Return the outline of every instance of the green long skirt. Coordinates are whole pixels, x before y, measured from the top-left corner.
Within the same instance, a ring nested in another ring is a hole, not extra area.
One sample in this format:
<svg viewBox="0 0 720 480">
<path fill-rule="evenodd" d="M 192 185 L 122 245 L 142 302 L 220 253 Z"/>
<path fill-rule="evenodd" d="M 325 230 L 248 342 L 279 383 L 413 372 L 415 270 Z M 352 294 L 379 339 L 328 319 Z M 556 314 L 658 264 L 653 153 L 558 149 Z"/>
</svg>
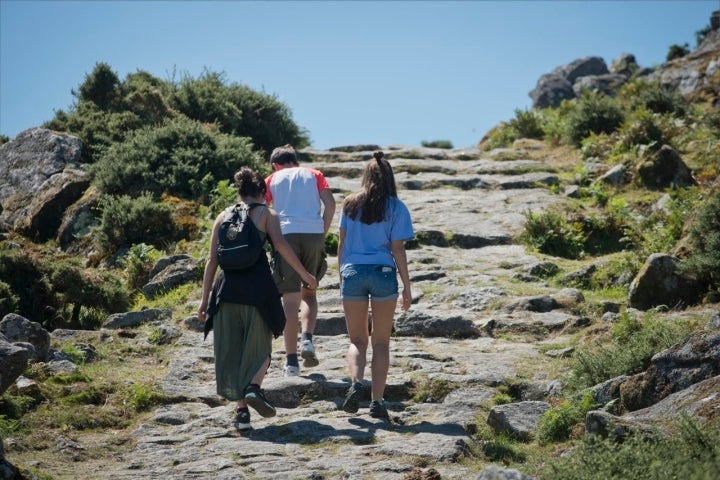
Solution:
<svg viewBox="0 0 720 480">
<path fill-rule="evenodd" d="M 214 350 L 217 393 L 228 401 L 235 401 L 244 399 L 244 393 L 252 378 L 260 369 L 271 354 L 272 344 L 272 333 L 254 306 L 234 303 L 221 303 L 214 319 Z"/>
</svg>

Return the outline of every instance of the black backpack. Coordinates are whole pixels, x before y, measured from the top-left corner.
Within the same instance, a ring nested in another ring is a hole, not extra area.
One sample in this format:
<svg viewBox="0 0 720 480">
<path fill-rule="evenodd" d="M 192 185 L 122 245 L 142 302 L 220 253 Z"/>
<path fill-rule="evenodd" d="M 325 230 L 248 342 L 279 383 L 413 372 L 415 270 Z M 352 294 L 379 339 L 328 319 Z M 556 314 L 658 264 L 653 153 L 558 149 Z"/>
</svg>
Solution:
<svg viewBox="0 0 720 480">
<path fill-rule="evenodd" d="M 256 264 L 261 254 L 265 253 L 264 243 L 260 238 L 257 228 L 249 217 L 250 209 L 263 204 L 255 203 L 247 205 L 243 203 L 239 203 L 225 211 L 226 216 L 220 227 L 218 238 L 217 260 L 220 268 L 226 271 L 236 271 L 245 269 Z"/>
</svg>

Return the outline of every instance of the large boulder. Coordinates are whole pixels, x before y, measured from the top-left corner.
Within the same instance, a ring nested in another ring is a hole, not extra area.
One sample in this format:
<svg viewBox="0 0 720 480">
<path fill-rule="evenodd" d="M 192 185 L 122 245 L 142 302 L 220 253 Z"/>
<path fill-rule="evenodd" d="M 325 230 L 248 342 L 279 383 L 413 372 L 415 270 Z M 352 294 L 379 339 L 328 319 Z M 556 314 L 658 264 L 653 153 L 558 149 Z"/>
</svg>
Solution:
<svg viewBox="0 0 720 480">
<path fill-rule="evenodd" d="M 565 78 L 560 75 L 551 73 L 541 76 L 537 83 L 536 87 L 529 94 L 533 101 L 533 108 L 555 108 L 559 106 L 563 100 L 576 98 L 572 84 Z"/>
<path fill-rule="evenodd" d="M 193 259 L 190 255 L 181 254 L 162 258 L 155 265 L 149 274 L 150 280 L 142 289 L 146 297 L 151 299 L 160 293 L 167 291 L 184 284 L 194 282 L 202 278 L 202 272 L 201 268 L 204 262 Z"/>
<path fill-rule="evenodd" d="M 649 256 L 645 263 L 631 283 L 629 290 L 629 305 L 640 310 L 646 310 L 660 306 L 665 306 L 669 308 L 682 307 L 696 304 L 703 294 L 703 285 L 692 279 L 681 274 L 678 267 L 682 260 L 670 255 L 657 253 Z"/>
<path fill-rule="evenodd" d="M 0 335 L 0 395 L 6 391 L 22 374 L 30 359 L 30 352 L 26 349 L 15 345 L 7 341 Z"/>
<path fill-rule="evenodd" d="M 697 184 L 690 170 L 677 152 L 671 146 L 663 145 L 660 149 L 639 165 L 638 170 L 638 175 L 644 186 L 654 189 L 664 189 L 670 187 L 680 188 L 692 186 Z"/>
<path fill-rule="evenodd" d="M 538 81 L 535 89 L 530 92 L 530 96 L 533 100 L 533 108 L 558 107 L 563 100 L 576 98 L 576 93 L 573 88 L 576 81 L 582 77 L 604 75 L 609 73 L 606 63 L 601 57 L 590 56 L 578 59 L 568 64 L 560 66 L 548 74 L 542 75 Z"/>
<path fill-rule="evenodd" d="M 81 146 L 79 138 L 42 128 L 36 128 L 21 132 L 12 140 L 0 146 L 0 230 L 15 230 L 36 241 L 44 241 L 55 238 L 59 226 L 66 208 L 80 198 L 89 184 L 89 176 L 80 163 Z"/>
<path fill-rule="evenodd" d="M 8 314 L 0 322 L 0 332 L 9 342 L 16 343 L 25 342 L 31 344 L 34 351 L 34 360 L 38 362 L 44 362 L 49 360 L 50 356 L 50 346 L 51 340 L 50 335 L 39 323 L 31 321 L 17 314 Z"/>
</svg>

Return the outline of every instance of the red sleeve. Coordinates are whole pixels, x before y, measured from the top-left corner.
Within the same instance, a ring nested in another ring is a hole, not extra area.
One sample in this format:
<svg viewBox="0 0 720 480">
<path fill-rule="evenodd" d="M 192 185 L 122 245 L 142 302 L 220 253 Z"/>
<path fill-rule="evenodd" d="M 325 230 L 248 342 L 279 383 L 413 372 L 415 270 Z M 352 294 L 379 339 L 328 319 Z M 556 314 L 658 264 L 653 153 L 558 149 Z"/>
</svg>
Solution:
<svg viewBox="0 0 720 480">
<path fill-rule="evenodd" d="M 272 176 L 272 174 L 265 179 L 266 191 L 266 193 L 265 198 L 268 205 L 272 205 L 272 193 L 270 188 Z"/>
<path fill-rule="evenodd" d="M 325 190 L 330 188 L 330 187 L 323 173 L 318 170 L 314 169 L 309 169 L 313 174 L 315 176 L 318 190 L 318 192 Z"/>
</svg>

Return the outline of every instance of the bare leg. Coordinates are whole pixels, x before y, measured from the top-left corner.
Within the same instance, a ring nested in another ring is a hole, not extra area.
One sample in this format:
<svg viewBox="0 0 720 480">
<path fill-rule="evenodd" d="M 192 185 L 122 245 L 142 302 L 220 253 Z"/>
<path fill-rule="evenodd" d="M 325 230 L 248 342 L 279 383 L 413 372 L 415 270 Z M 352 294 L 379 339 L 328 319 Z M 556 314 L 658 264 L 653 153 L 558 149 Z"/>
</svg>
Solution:
<svg viewBox="0 0 720 480">
<path fill-rule="evenodd" d="M 347 360 L 348 368 L 352 383 L 363 381 L 365 368 L 368 343 L 368 300 L 360 301 L 343 301 L 343 306 L 350 343 L 347 355 Z"/>
<path fill-rule="evenodd" d="M 393 322 L 395 309 L 397 302 L 396 300 L 377 302 L 372 300 L 372 315 L 373 321 L 371 337 L 372 351 L 371 371 L 372 379 L 372 391 L 371 399 L 380 401 L 383 397 L 388 373 L 390 356 L 389 351 L 389 345 Z"/>
<path fill-rule="evenodd" d="M 316 325 L 318 310 L 316 291 L 310 289 L 302 288 L 301 294 L 302 298 L 300 305 L 300 320 L 302 328 L 302 333 L 314 333 Z"/>
<path fill-rule="evenodd" d="M 283 293 L 282 302 L 284 311 L 286 318 L 286 323 L 283 335 L 286 354 L 297 354 L 298 327 L 299 317 L 298 311 L 299 311 L 301 300 L 301 292 Z"/>
</svg>

